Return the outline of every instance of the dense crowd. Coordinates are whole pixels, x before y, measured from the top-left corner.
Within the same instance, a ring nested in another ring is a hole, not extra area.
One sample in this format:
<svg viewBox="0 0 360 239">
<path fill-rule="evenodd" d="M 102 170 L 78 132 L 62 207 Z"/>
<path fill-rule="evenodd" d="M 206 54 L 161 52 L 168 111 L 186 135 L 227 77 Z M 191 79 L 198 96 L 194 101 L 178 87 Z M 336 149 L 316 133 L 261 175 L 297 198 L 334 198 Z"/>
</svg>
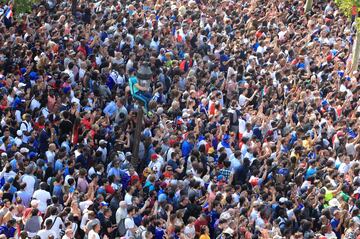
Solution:
<svg viewBox="0 0 360 239">
<path fill-rule="evenodd" d="M 149 239 L 224 239 L 231 238 L 360 239 L 360 91 L 358 67 L 352 64 L 352 50 L 356 33 L 355 20 L 343 16 L 333 1 L 315 0 L 310 12 L 304 13 L 305 1 L 279 0 L 264 1 L 260 0 L 148 0 L 144 1 L 104 0 L 49 0 L 35 2 L 29 14 L 19 14 L 12 2 L 0 4 L 0 117 L 1 122 L 0 145 L 1 164 L 0 173 L 0 238 L 64 239 L 77 238 L 97 239 L 104 238 Z"/>
</svg>

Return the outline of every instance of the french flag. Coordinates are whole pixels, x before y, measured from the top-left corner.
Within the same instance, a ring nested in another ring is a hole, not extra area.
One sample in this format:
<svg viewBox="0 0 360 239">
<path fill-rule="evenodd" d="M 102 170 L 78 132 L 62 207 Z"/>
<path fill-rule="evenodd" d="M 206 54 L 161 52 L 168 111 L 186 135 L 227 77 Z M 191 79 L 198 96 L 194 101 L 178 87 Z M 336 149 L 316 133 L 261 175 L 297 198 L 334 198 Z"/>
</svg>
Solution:
<svg viewBox="0 0 360 239">
<path fill-rule="evenodd" d="M 13 13 L 11 5 L 6 11 L 5 16 L 7 19 L 11 19 L 9 18 L 13 17 Z"/>
</svg>

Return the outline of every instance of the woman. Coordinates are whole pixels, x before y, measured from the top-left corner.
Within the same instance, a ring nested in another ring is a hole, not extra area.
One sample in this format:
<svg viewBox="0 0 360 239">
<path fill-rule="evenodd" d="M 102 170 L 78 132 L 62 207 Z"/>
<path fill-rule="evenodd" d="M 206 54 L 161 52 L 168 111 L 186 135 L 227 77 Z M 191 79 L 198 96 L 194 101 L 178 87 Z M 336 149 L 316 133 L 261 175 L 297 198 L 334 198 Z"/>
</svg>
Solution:
<svg viewBox="0 0 360 239">
<path fill-rule="evenodd" d="M 81 120 L 80 118 L 76 118 L 74 121 L 74 123 L 73 127 L 71 140 L 72 144 L 77 144 L 79 140 L 79 135 L 83 134 L 82 133 L 82 129 Z"/>
<path fill-rule="evenodd" d="M 201 234 L 202 235 L 198 238 L 201 239 L 210 239 L 209 233 L 209 229 L 208 227 L 204 225 L 205 226 L 202 226 L 200 230 Z"/>
</svg>

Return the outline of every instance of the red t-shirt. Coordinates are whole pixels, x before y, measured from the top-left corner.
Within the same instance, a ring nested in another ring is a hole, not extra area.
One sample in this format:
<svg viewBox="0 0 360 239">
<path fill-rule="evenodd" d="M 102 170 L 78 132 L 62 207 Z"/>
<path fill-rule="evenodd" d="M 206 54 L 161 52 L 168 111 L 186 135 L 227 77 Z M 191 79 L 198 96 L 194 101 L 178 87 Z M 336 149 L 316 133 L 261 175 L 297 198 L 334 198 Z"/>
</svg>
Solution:
<svg viewBox="0 0 360 239">
<path fill-rule="evenodd" d="M 115 191 L 112 187 L 111 185 L 106 185 L 105 188 L 106 193 L 113 194 L 115 193 Z"/>
<path fill-rule="evenodd" d="M 81 121 L 82 125 L 84 125 L 87 130 L 90 130 L 91 128 L 91 124 L 89 120 L 85 118 L 84 117 Z"/>
<path fill-rule="evenodd" d="M 197 233 L 201 233 L 200 232 L 202 226 L 207 226 L 208 224 L 208 222 L 206 221 L 201 221 L 198 219 L 197 219 L 194 224 L 195 228 L 195 230 Z"/>
</svg>

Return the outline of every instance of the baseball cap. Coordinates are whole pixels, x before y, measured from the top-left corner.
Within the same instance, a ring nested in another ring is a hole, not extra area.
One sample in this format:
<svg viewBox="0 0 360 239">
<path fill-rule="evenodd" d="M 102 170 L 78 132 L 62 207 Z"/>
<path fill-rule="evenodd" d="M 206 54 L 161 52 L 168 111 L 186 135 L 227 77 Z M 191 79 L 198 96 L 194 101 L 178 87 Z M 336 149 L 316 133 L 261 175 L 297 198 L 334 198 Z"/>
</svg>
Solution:
<svg viewBox="0 0 360 239">
<path fill-rule="evenodd" d="M 107 141 L 103 139 L 102 138 L 99 142 L 99 144 L 107 144 Z"/>
</svg>

